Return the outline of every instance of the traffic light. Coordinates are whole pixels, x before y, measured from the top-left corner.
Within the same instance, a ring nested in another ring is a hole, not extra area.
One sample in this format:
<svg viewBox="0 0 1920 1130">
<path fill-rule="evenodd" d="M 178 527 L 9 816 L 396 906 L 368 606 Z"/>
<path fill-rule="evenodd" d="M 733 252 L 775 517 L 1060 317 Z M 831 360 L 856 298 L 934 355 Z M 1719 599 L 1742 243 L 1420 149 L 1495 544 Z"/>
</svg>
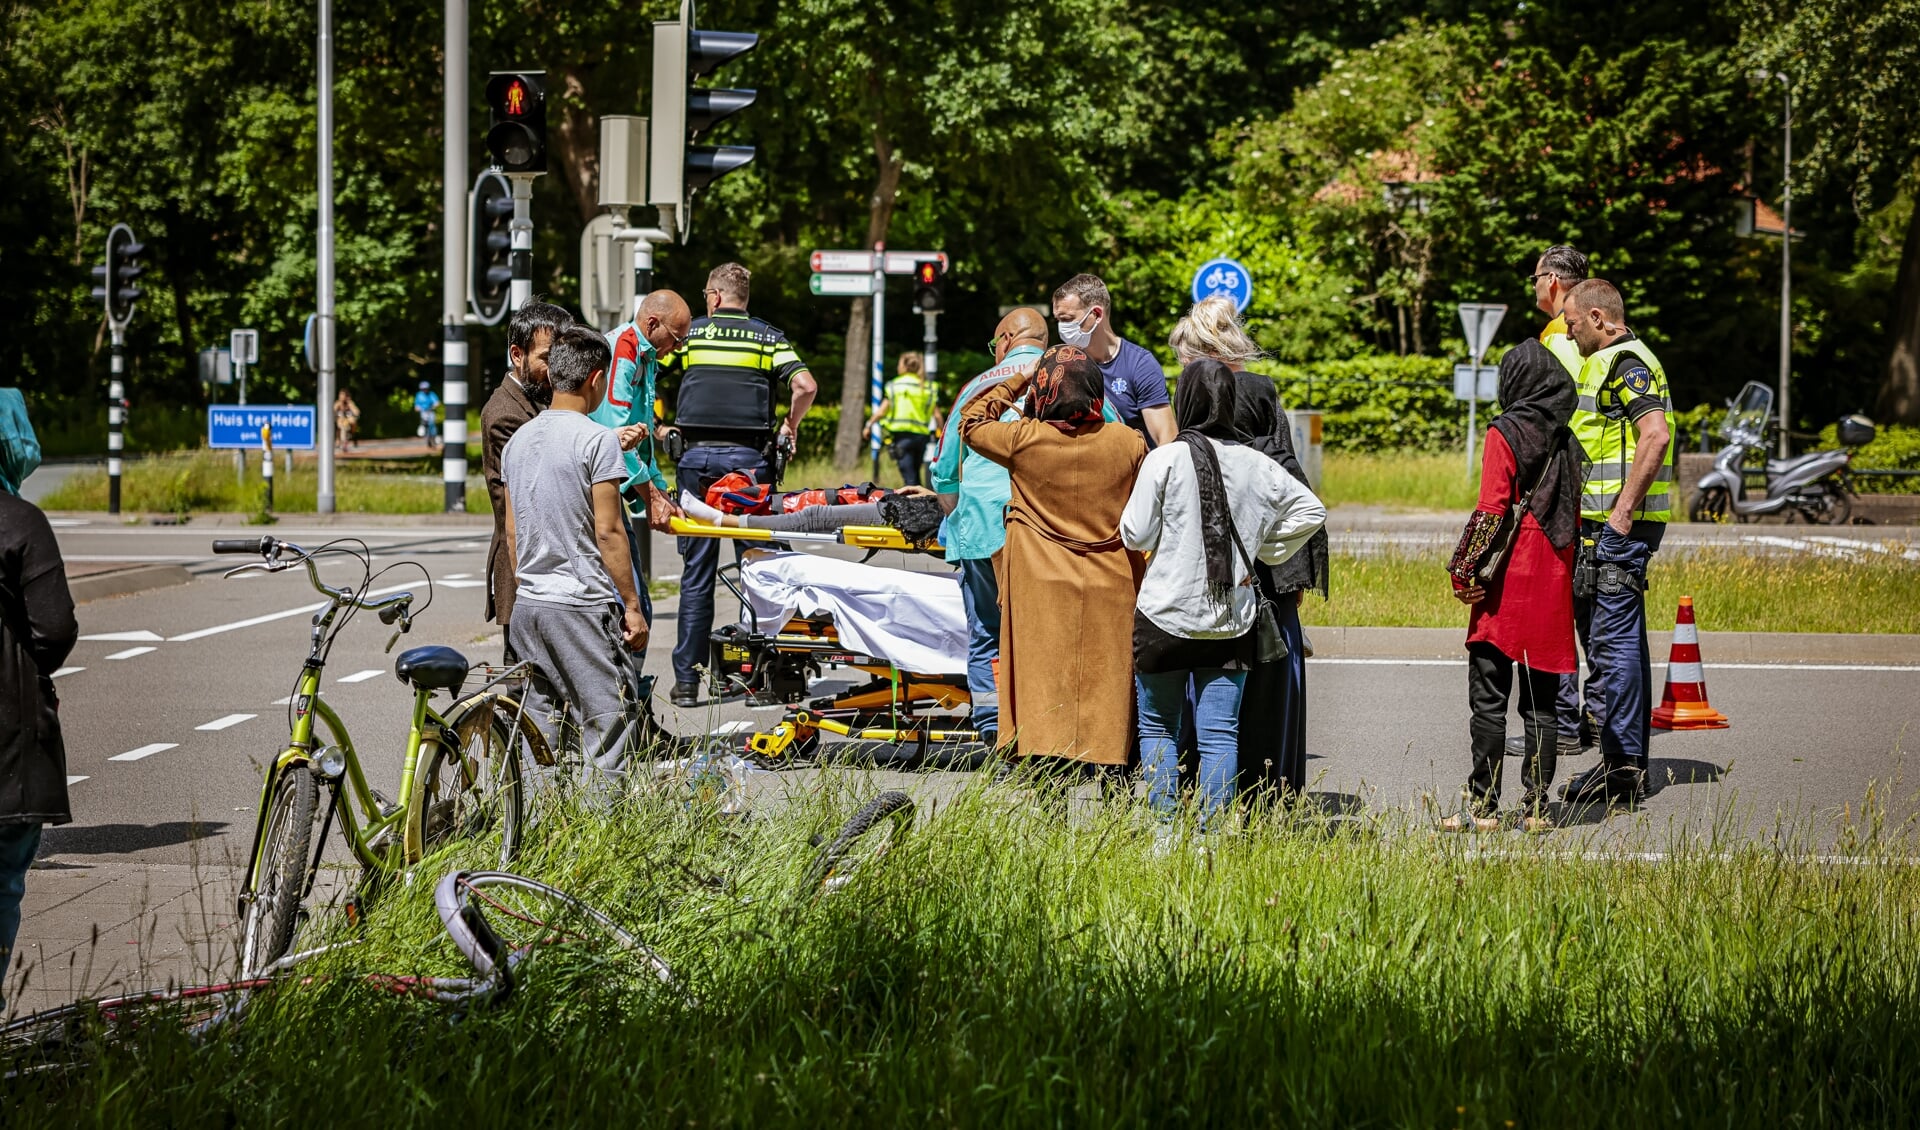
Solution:
<svg viewBox="0 0 1920 1130">
<path fill-rule="evenodd" d="M 935 260 L 921 260 L 915 264 L 915 281 L 914 302 L 922 313 L 938 313 L 942 307 L 942 280 L 944 272 L 942 264 Z"/>
<path fill-rule="evenodd" d="M 753 160 L 756 150 L 750 146 L 719 146 L 690 144 L 714 125 L 753 104 L 758 94 L 753 90 L 698 87 L 692 84 L 724 63 L 752 50 L 759 40 L 756 33 L 695 30 L 692 0 L 682 0 L 680 20 L 655 23 L 654 66 L 652 81 L 650 203 L 673 210 L 673 223 L 685 240 L 687 208 L 694 193 Z"/>
<path fill-rule="evenodd" d="M 510 228 L 514 207 L 509 183 L 500 172 L 489 170 L 481 173 L 475 182 L 470 200 L 469 223 L 469 300 L 473 313 L 481 324 L 494 325 L 501 321 L 507 310 L 511 277 L 511 239 Z"/>
<path fill-rule="evenodd" d="M 124 327 L 131 320 L 134 303 L 145 294 L 134 282 L 144 273 L 145 267 L 139 261 L 145 252 L 144 244 L 137 241 L 130 228 L 123 224 L 116 224 L 109 232 L 105 262 L 92 267 L 92 274 L 98 283 L 91 291 L 91 296 L 104 302 L 109 321 Z"/>
<path fill-rule="evenodd" d="M 543 72 L 492 72 L 486 90 L 490 121 L 486 140 L 493 168 L 506 173 L 537 174 L 546 172 L 546 111 Z"/>
</svg>

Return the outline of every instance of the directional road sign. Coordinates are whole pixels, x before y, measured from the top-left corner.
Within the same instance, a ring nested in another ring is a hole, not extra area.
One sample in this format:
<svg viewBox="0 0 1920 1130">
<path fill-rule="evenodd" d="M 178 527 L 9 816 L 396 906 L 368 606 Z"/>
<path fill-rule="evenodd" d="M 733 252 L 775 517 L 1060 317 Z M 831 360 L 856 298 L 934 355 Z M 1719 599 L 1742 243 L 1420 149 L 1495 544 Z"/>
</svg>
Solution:
<svg viewBox="0 0 1920 1130">
<path fill-rule="evenodd" d="M 1474 399 L 1491 401 L 1497 399 L 1499 369 L 1495 366 L 1456 365 L 1454 369 L 1453 391 L 1455 399 L 1463 401 Z"/>
<path fill-rule="evenodd" d="M 1192 281 L 1191 294 L 1196 303 L 1215 296 L 1229 297 L 1235 304 L 1236 312 L 1243 312 L 1250 302 L 1252 294 L 1251 275 L 1243 264 L 1230 258 L 1216 258 L 1201 265 L 1196 271 Z"/>
<path fill-rule="evenodd" d="M 811 292 L 818 296 L 868 296 L 874 293 L 874 275 L 870 273 L 814 273 L 811 277 Z"/>
<path fill-rule="evenodd" d="M 943 274 L 950 264 L 946 253 L 938 251 L 897 251 L 889 250 L 884 253 L 884 270 L 886 274 L 901 275 L 915 275 L 919 263 L 929 261 L 938 261 Z"/>
<path fill-rule="evenodd" d="M 211 406 L 208 411 L 208 445 L 214 448 L 258 449 L 261 445 L 261 427 L 271 425 L 273 442 L 277 448 L 309 450 L 314 448 L 315 408 L 310 405 L 252 405 L 248 406 Z"/>
<path fill-rule="evenodd" d="M 816 272 L 870 272 L 874 270 L 874 252 L 867 250 L 815 250 L 810 257 L 810 268 Z"/>
<path fill-rule="evenodd" d="M 235 329 L 230 333 L 230 351 L 234 361 L 241 364 L 253 365 L 258 363 L 258 331 L 253 329 Z"/>
<path fill-rule="evenodd" d="M 1470 354 L 1477 360 L 1484 356 L 1507 310 L 1506 304 L 1460 303 L 1458 310 Z"/>
</svg>

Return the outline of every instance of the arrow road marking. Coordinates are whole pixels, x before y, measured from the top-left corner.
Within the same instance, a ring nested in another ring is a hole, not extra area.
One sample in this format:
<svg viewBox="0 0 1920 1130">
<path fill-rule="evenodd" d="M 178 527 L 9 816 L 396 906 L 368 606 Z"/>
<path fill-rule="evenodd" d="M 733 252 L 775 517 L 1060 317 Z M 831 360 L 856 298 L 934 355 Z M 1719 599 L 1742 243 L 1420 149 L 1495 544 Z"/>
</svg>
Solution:
<svg viewBox="0 0 1920 1130">
<path fill-rule="evenodd" d="M 128 762 L 137 761 L 164 751 L 176 748 L 178 743 L 151 743 L 109 758 L 108 760 L 118 762 Z"/>
<path fill-rule="evenodd" d="M 200 731 L 221 731 L 258 716 L 250 713 L 238 713 L 227 715 L 195 728 Z"/>
<path fill-rule="evenodd" d="M 87 775 L 70 775 L 66 777 L 66 782 L 69 787 L 80 782 L 90 779 Z"/>
<path fill-rule="evenodd" d="M 106 656 L 107 660 L 123 660 L 136 657 L 156 651 L 156 648 L 149 646 L 131 648 Z"/>
<path fill-rule="evenodd" d="M 87 668 L 74 666 L 72 667 L 63 667 L 56 670 L 50 677 L 55 679 L 83 671 Z"/>
</svg>

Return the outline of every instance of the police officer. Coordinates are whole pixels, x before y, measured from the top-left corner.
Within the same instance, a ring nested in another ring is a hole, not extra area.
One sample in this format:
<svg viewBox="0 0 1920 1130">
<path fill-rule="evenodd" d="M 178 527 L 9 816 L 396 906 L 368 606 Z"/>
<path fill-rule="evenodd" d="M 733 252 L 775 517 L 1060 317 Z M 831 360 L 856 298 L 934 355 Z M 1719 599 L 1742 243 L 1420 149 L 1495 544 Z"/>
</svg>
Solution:
<svg viewBox="0 0 1920 1130">
<path fill-rule="evenodd" d="M 662 365 L 678 375 L 674 428 L 661 430 L 668 451 L 682 448 L 677 464 L 677 486 L 700 498 L 716 480 L 736 471 L 753 473 L 760 482 L 771 482 L 770 464 L 778 438 L 790 452 L 797 447 L 798 426 L 815 399 L 817 383 L 780 330 L 748 314 L 750 271 L 735 262 L 713 268 L 704 293 L 707 315 L 692 322 L 686 344 Z M 714 538 L 678 538 L 678 549 L 683 558 L 677 639 L 672 658 L 675 682 L 670 701 L 680 708 L 698 704 L 698 667 L 707 661 L 713 617 L 713 593 L 720 551 Z M 776 398 L 783 383 L 789 386 L 789 411 L 784 420 L 776 420 Z"/>
<path fill-rule="evenodd" d="M 934 401 L 935 393 L 923 376 L 924 361 L 922 353 L 910 351 L 901 354 L 898 364 L 899 375 L 887 385 L 885 396 L 865 427 L 870 431 L 876 425 L 883 426 L 905 486 L 923 486 L 922 472 L 931 435 L 942 427 Z"/>
<path fill-rule="evenodd" d="M 1562 795 L 1568 803 L 1635 802 L 1645 797 L 1648 761 L 1651 666 L 1644 603 L 1647 565 L 1659 546 L 1672 510 L 1673 456 L 1667 419 L 1672 407 L 1664 368 L 1650 349 L 1627 328 L 1621 295 L 1610 282 L 1593 278 L 1571 288 L 1560 309 L 1583 360 L 1577 384 L 1578 401 L 1570 425 L 1588 463 L 1582 490 L 1582 530 L 1576 565 L 1576 620 L 1593 680 L 1601 687 L 1598 724 L 1601 764 L 1569 781 Z"/>
</svg>

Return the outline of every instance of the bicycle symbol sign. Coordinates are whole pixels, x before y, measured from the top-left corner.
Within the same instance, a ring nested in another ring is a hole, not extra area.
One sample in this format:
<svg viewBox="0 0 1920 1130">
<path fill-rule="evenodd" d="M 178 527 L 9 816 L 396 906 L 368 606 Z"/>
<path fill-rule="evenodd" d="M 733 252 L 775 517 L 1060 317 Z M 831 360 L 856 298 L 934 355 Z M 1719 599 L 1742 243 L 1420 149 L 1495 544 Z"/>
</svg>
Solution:
<svg viewBox="0 0 1920 1130">
<path fill-rule="evenodd" d="M 1244 312 L 1252 297 L 1252 283 L 1250 274 L 1244 265 L 1233 259 L 1217 258 L 1201 265 L 1193 277 L 1191 292 L 1195 303 L 1215 296 L 1229 297 L 1235 304 L 1237 312 Z"/>
</svg>

